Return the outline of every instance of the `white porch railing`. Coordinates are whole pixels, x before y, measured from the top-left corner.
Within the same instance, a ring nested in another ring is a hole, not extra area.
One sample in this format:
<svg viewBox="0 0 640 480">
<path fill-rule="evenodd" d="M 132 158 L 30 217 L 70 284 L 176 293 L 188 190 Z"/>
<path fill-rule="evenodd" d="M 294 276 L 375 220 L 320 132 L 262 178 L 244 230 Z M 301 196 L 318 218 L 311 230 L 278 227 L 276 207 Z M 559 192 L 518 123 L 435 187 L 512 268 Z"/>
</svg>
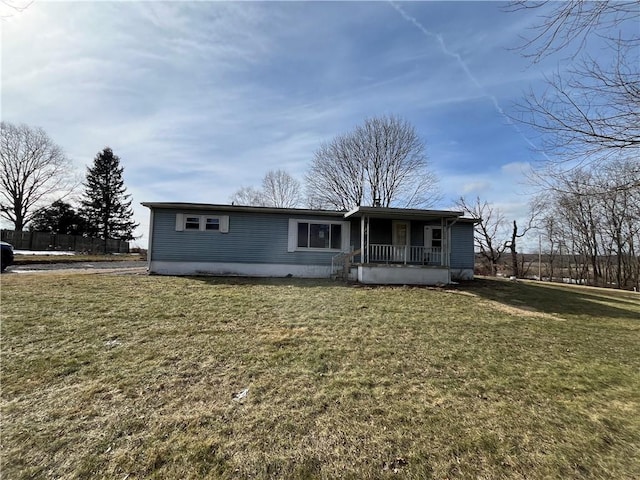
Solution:
<svg viewBox="0 0 640 480">
<path fill-rule="evenodd" d="M 369 244 L 368 261 L 371 263 L 395 263 L 433 265 L 442 265 L 442 249 L 435 247 L 431 248 L 420 246 L 403 246 L 380 244 Z"/>
</svg>

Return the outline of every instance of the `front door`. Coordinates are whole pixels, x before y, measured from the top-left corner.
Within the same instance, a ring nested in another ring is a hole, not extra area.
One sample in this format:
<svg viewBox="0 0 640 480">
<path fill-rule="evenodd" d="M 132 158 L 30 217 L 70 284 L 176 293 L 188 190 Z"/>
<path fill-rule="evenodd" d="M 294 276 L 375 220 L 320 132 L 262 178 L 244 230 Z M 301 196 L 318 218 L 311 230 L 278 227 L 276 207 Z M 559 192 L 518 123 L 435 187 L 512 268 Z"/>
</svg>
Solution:
<svg viewBox="0 0 640 480">
<path fill-rule="evenodd" d="M 410 226 L 409 222 L 403 221 L 393 221 L 392 226 L 392 244 L 391 261 L 398 262 L 406 262 L 408 253 L 410 237 Z"/>
</svg>

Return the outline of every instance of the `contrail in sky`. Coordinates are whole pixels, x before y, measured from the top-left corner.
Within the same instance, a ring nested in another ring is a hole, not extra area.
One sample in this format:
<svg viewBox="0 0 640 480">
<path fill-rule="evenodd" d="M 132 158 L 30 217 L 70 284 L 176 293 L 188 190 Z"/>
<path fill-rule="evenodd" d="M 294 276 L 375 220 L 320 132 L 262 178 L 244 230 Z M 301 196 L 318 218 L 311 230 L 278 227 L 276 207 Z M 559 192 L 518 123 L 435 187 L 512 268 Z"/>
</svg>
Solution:
<svg viewBox="0 0 640 480">
<path fill-rule="evenodd" d="M 490 94 L 486 90 L 472 73 L 460 55 L 448 49 L 441 34 L 434 33 L 426 28 L 415 18 L 406 13 L 401 7 L 392 1 L 389 1 L 390 5 L 406 20 L 411 23 L 421 31 L 425 36 L 436 39 L 443 53 L 455 59 L 466 75 L 469 80 L 481 91 L 483 95 L 490 99 L 496 110 L 534 150 L 539 151 L 539 149 L 519 128 L 504 111 L 499 104 L 496 97 Z M 546 159 L 549 160 L 545 152 L 541 152 Z"/>
</svg>

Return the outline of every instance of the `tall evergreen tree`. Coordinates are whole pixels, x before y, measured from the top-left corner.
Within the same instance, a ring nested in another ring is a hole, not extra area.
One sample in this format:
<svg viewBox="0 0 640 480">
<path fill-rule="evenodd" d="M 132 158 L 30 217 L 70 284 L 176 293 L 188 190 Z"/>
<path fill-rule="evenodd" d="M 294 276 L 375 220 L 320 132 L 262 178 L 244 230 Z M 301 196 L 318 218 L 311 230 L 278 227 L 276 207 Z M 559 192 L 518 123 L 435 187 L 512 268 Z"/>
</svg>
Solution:
<svg viewBox="0 0 640 480">
<path fill-rule="evenodd" d="M 132 220 L 133 214 L 131 206 L 131 196 L 127 194 L 122 175 L 124 170 L 120 165 L 120 158 L 108 147 L 95 156 L 93 166 L 87 169 L 84 197 L 82 201 L 82 214 L 87 220 L 89 233 L 105 240 L 111 238 L 123 240 L 134 240 L 133 231 L 138 225 Z"/>
</svg>

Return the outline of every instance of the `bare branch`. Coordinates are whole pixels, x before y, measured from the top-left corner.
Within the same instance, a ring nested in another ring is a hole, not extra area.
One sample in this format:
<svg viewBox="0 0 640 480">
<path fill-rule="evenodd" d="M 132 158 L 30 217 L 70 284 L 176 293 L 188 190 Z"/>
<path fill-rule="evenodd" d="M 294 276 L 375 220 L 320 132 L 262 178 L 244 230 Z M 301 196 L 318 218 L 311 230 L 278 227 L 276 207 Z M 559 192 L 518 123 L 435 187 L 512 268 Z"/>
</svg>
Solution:
<svg viewBox="0 0 640 480">
<path fill-rule="evenodd" d="M 241 187 L 230 197 L 230 201 L 232 204 L 246 206 L 267 206 L 266 201 L 264 197 L 263 192 L 252 187 Z"/>
<path fill-rule="evenodd" d="M 565 50 L 573 50 L 569 56 L 574 59 L 586 45 L 591 36 L 613 39 L 610 33 L 614 27 L 618 27 L 625 22 L 631 24 L 631 32 L 637 32 L 625 38 L 618 37 L 617 41 L 630 47 L 638 46 L 637 27 L 634 23 L 640 18 L 640 9 L 638 0 L 624 1 L 592 1 L 574 0 L 559 2 L 518 0 L 512 2 L 504 9 L 511 12 L 525 10 L 539 12 L 539 22 L 531 28 L 532 34 L 518 49 L 522 51 L 524 56 L 537 63 L 547 56 Z"/>
<path fill-rule="evenodd" d="M 262 185 L 262 193 L 268 206 L 280 208 L 292 208 L 300 206 L 301 200 L 301 190 L 300 183 L 293 177 L 284 170 L 271 170 L 264 177 Z"/>
<path fill-rule="evenodd" d="M 478 220 L 475 226 L 475 231 L 474 238 L 475 244 L 481 256 L 489 265 L 494 276 L 497 272 L 497 265 L 508 245 L 507 223 L 501 211 L 493 207 L 486 200 L 482 201 L 477 196 L 474 203 L 470 203 L 464 197 L 460 197 L 456 203 L 457 207 L 472 218 Z"/>
<path fill-rule="evenodd" d="M 61 198 L 74 188 L 74 176 L 70 175 L 71 165 L 61 148 L 53 142 L 41 128 L 33 128 L 26 125 L 15 125 L 2 121 L 0 128 L 0 215 L 13 222 L 15 230 L 22 230 L 37 211 L 53 198 Z"/>
<path fill-rule="evenodd" d="M 540 21 L 534 28 L 535 35 L 522 47 L 535 62 L 546 56 L 576 46 L 574 57 L 581 53 L 581 59 L 568 72 L 547 78 L 547 90 L 541 93 L 530 92 L 519 105 L 515 119 L 536 129 L 541 135 L 541 150 L 547 160 L 533 177 L 537 184 L 554 188 L 563 183 L 561 178 L 576 169 L 585 167 L 599 169 L 613 162 L 631 158 L 640 158 L 640 30 L 637 25 L 640 18 L 640 1 L 594 2 L 573 0 L 564 2 L 511 2 L 509 10 L 534 10 L 541 12 Z M 612 53 L 604 62 L 583 53 L 586 42 L 596 36 L 600 46 Z M 633 188 L 638 184 L 631 180 L 626 186 L 618 184 L 617 188 Z"/>
<path fill-rule="evenodd" d="M 251 206 L 264 206 L 282 208 L 292 208 L 299 207 L 301 203 L 301 189 L 299 181 L 283 170 L 270 170 L 264 177 L 262 183 L 262 189 L 257 189 L 253 187 L 242 187 L 231 196 L 230 200 L 233 204 Z"/>
<path fill-rule="evenodd" d="M 393 116 L 371 117 L 347 134 L 338 136 L 331 141 L 320 146 L 316 153 L 311 167 L 306 176 L 307 197 L 310 205 L 330 207 L 341 210 L 363 205 L 400 206 L 405 207 L 432 206 L 440 199 L 435 175 L 430 171 L 424 151 L 424 145 L 411 125 L 398 117 Z"/>
</svg>

